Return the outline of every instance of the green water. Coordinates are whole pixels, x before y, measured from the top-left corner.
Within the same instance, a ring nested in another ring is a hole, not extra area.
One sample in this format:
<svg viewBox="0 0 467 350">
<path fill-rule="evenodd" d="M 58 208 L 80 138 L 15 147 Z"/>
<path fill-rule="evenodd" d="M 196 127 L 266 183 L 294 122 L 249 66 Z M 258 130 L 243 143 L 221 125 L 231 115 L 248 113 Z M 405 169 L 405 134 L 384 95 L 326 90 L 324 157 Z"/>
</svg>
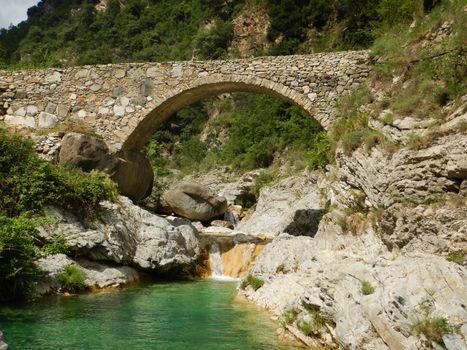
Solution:
<svg viewBox="0 0 467 350">
<path fill-rule="evenodd" d="M 144 349 L 171 350 L 214 349 L 218 350 L 229 349 L 294 349 L 278 342 L 275 333 L 277 325 L 270 320 L 268 314 L 243 301 L 235 299 L 235 283 L 208 280 L 195 282 L 175 282 L 137 286 L 115 291 L 67 297 L 59 296 L 45 299 L 20 307 L 4 307 L 0 309 L 0 327 L 11 350 L 50 350 L 128 349 L 135 350 Z"/>
</svg>

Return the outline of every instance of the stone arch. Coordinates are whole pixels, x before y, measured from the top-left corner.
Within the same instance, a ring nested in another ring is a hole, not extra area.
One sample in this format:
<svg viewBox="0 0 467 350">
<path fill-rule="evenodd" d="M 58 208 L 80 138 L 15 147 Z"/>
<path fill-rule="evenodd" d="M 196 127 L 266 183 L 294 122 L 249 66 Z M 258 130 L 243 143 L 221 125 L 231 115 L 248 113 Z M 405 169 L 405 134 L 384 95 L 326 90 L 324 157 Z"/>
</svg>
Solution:
<svg viewBox="0 0 467 350">
<path fill-rule="evenodd" d="M 299 92 L 280 83 L 262 78 L 243 75 L 232 75 L 214 74 L 209 76 L 196 79 L 187 84 L 183 83 L 179 84 L 172 89 L 168 95 L 162 96 L 156 99 L 156 107 L 142 119 L 130 133 L 123 144 L 122 150 L 139 150 L 145 145 L 155 130 L 166 120 L 178 110 L 201 99 L 208 97 L 230 92 L 248 92 L 268 95 L 285 100 L 301 108 L 314 117 L 314 108 L 313 104 L 306 95 Z M 316 114 L 316 119 L 325 127 L 323 124 Z"/>
</svg>

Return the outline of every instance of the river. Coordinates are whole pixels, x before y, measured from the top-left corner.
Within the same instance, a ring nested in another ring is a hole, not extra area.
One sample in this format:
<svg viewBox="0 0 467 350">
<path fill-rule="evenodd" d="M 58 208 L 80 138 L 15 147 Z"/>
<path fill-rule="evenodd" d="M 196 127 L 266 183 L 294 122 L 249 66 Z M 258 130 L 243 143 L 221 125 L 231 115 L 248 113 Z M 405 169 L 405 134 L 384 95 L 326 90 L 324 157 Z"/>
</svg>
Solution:
<svg viewBox="0 0 467 350">
<path fill-rule="evenodd" d="M 235 297 L 236 282 L 215 281 L 210 279 L 190 282 L 144 283 L 118 290 L 71 296 L 52 296 L 21 306 L 0 307 L 0 327 L 11 350 L 79 350 L 132 349 L 182 350 L 267 349 L 287 350 L 296 348 L 278 342 L 275 332 L 277 324 L 272 321 L 267 313 L 250 304 Z"/>
</svg>

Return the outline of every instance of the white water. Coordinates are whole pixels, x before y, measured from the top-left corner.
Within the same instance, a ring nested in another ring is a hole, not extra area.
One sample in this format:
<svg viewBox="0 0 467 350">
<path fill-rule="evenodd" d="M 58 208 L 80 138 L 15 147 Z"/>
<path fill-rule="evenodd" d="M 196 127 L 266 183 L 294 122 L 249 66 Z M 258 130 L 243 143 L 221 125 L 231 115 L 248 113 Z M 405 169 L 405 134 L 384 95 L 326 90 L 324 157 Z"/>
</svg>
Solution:
<svg viewBox="0 0 467 350">
<path fill-rule="evenodd" d="M 221 281 L 238 281 L 239 279 L 224 275 L 223 272 L 222 259 L 219 245 L 214 242 L 211 246 L 209 254 L 209 257 L 211 273 L 210 278 Z"/>
</svg>

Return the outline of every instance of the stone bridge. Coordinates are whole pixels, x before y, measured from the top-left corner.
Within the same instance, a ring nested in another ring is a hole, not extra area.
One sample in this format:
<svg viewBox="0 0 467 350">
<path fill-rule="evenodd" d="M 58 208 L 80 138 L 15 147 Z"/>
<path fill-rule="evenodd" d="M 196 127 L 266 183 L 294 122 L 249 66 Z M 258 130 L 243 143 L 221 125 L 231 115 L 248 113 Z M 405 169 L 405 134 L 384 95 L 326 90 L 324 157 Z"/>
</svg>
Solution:
<svg viewBox="0 0 467 350">
<path fill-rule="evenodd" d="M 284 99 L 302 108 L 321 123 L 325 128 L 329 128 L 334 119 L 333 103 L 338 97 L 356 88 L 368 75 L 370 67 L 367 51 L 348 51 L 305 55 L 210 61 L 195 61 L 156 63 L 114 64 L 53 69 L 16 71 L 0 71 L 0 119 L 8 124 L 19 125 L 42 129 L 54 129 L 58 124 L 81 123 L 94 129 L 96 133 L 102 136 L 113 151 L 141 149 L 160 124 L 184 106 L 206 97 L 223 93 L 239 91 L 265 94 Z"/>
</svg>

